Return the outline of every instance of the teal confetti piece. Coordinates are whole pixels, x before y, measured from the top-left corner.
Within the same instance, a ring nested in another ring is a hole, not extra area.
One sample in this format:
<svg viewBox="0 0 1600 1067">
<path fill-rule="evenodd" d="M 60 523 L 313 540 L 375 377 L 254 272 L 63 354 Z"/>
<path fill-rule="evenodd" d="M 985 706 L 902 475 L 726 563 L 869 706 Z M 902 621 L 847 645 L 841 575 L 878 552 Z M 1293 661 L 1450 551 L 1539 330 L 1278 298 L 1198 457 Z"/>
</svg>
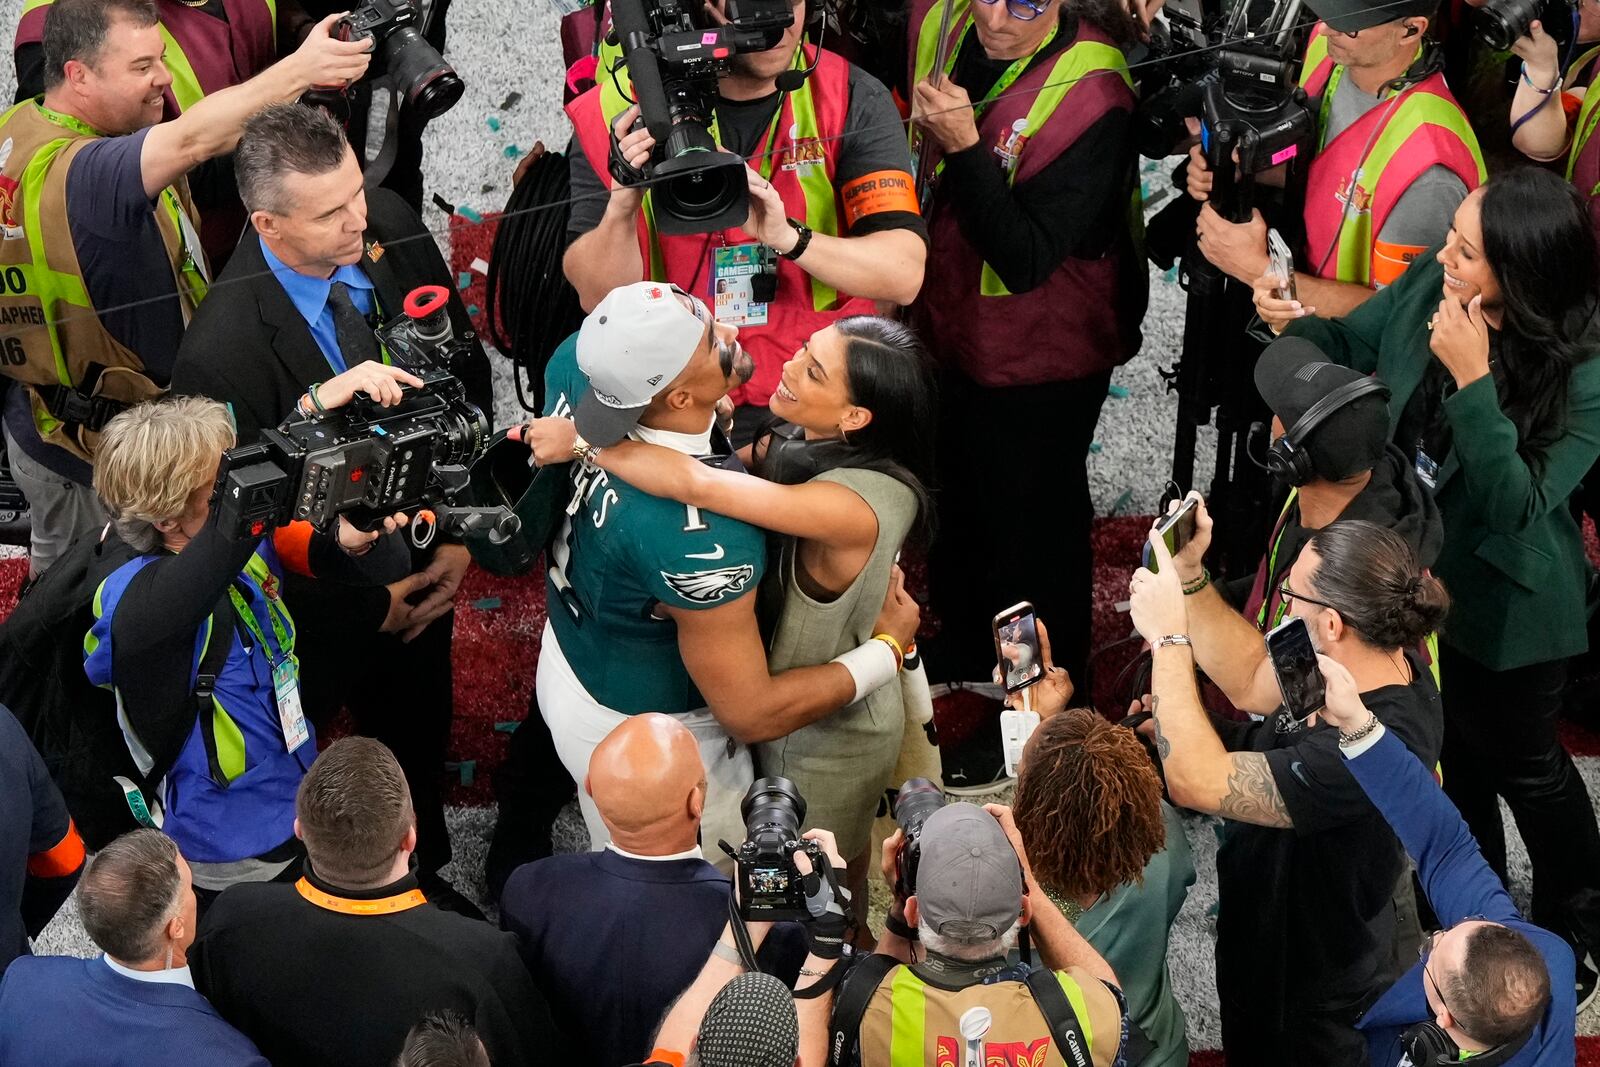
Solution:
<svg viewBox="0 0 1600 1067">
<path fill-rule="evenodd" d="M 506 146 L 503 150 L 503 155 L 509 159 L 516 159 L 524 154 L 523 150 L 517 145 L 513 143 Z"/>
<path fill-rule="evenodd" d="M 472 275 L 468 272 L 458 272 L 457 283 L 458 290 L 466 290 L 472 283 Z"/>
<path fill-rule="evenodd" d="M 513 720 L 514 721 L 502 721 L 494 723 L 494 728 L 495 732 L 509 734 L 514 733 L 521 722 Z"/>
<path fill-rule="evenodd" d="M 467 310 L 469 316 L 477 316 L 480 312 L 480 308 L 476 305 L 468 305 Z"/>
<path fill-rule="evenodd" d="M 472 602 L 472 607 L 478 610 L 494 610 L 498 609 L 503 605 L 500 597 L 485 597 Z"/>
<path fill-rule="evenodd" d="M 1090 442 L 1089 449 L 1090 454 L 1101 454 L 1103 450 L 1103 443 L 1097 440 Z"/>
<path fill-rule="evenodd" d="M 501 130 L 502 126 L 501 120 L 496 116 L 491 115 L 486 117 L 486 124 L 491 131 L 498 132 Z"/>
<path fill-rule="evenodd" d="M 1114 384 L 1108 387 L 1108 396 L 1115 399 L 1125 399 L 1129 397 L 1130 392 L 1126 387 Z"/>
<path fill-rule="evenodd" d="M 1122 513 L 1124 508 L 1128 507 L 1131 503 L 1133 494 L 1131 489 L 1125 489 L 1119 496 L 1111 508 L 1111 515 L 1118 515 Z"/>
<path fill-rule="evenodd" d="M 473 209 L 468 206 L 463 204 L 458 206 L 456 210 L 457 214 L 471 222 L 475 223 L 479 223 L 483 222 L 483 217 Z"/>
<path fill-rule="evenodd" d="M 445 762 L 447 773 L 453 773 L 458 775 L 460 784 L 464 787 L 470 787 L 474 784 L 476 760 L 464 760 L 457 762 Z"/>
</svg>

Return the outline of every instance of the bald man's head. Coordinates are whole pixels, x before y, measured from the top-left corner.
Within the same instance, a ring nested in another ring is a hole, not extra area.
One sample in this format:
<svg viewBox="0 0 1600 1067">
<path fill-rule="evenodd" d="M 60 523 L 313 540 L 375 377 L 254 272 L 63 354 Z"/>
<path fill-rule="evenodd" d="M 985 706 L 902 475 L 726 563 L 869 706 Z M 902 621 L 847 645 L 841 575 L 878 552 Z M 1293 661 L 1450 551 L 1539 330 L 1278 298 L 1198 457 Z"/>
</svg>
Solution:
<svg viewBox="0 0 1600 1067">
<path fill-rule="evenodd" d="M 695 844 L 705 796 L 705 772 L 693 734 L 672 716 L 650 713 L 630 717 L 608 734 L 591 755 L 586 786 L 617 847 L 641 855 L 665 855 L 687 850 Z"/>
</svg>

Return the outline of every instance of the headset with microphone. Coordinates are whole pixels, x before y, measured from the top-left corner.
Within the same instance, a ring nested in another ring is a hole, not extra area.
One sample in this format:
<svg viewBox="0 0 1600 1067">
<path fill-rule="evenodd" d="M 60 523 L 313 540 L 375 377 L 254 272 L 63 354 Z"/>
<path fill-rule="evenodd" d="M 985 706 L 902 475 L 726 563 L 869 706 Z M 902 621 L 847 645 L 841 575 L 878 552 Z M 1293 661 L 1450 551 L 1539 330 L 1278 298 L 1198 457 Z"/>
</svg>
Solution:
<svg viewBox="0 0 1600 1067">
<path fill-rule="evenodd" d="M 1366 377 L 1359 380 L 1345 383 L 1312 404 L 1286 432 L 1269 446 L 1263 462 L 1258 464 L 1292 487 L 1300 487 L 1311 481 L 1316 475 L 1311 455 L 1304 446 L 1310 435 L 1323 423 L 1339 410 L 1366 396 L 1382 395 L 1386 401 L 1391 394 L 1387 385 L 1375 378 Z"/>
<path fill-rule="evenodd" d="M 1400 1039 L 1405 1058 L 1402 1063 L 1408 1062 L 1415 1067 L 1459 1067 L 1463 1061 L 1460 1048 L 1444 1029 L 1430 1021 L 1417 1024 L 1404 1032 Z M 1518 1053 L 1532 1036 L 1531 1030 L 1502 1044 L 1473 1055 L 1466 1061 L 1476 1067 L 1500 1067 Z"/>
<path fill-rule="evenodd" d="M 831 0 L 819 0 L 814 5 L 808 0 L 806 26 L 818 26 L 814 54 L 807 65 L 800 69 L 788 69 L 780 73 L 775 80 L 776 89 L 785 94 L 798 91 L 816 69 L 820 60 L 828 24 L 834 12 Z"/>
</svg>

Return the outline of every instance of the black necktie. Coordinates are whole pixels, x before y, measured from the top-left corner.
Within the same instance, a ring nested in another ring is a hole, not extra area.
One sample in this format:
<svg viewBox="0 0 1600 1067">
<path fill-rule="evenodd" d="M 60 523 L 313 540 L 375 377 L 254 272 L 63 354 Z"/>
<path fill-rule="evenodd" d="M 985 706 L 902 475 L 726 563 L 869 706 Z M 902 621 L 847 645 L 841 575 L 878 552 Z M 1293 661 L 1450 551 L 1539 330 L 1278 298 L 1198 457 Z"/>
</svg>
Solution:
<svg viewBox="0 0 1600 1067">
<path fill-rule="evenodd" d="M 354 306 L 345 283 L 335 281 L 331 283 L 327 302 L 333 316 L 337 344 L 347 369 L 367 360 L 377 361 L 382 357 L 374 332 L 361 312 Z"/>
</svg>

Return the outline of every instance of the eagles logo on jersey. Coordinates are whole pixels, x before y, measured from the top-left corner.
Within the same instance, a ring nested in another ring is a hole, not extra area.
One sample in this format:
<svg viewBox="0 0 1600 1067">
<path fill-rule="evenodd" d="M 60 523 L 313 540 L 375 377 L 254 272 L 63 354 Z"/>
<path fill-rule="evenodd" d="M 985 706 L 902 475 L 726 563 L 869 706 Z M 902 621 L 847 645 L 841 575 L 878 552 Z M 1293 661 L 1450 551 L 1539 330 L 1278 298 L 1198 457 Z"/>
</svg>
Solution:
<svg viewBox="0 0 1600 1067">
<path fill-rule="evenodd" d="M 735 596 L 742 592 L 754 575 L 755 569 L 750 564 L 682 574 L 661 571 L 661 576 L 671 588 L 686 600 L 695 603 L 708 604 L 717 602 L 728 596 Z"/>
</svg>

